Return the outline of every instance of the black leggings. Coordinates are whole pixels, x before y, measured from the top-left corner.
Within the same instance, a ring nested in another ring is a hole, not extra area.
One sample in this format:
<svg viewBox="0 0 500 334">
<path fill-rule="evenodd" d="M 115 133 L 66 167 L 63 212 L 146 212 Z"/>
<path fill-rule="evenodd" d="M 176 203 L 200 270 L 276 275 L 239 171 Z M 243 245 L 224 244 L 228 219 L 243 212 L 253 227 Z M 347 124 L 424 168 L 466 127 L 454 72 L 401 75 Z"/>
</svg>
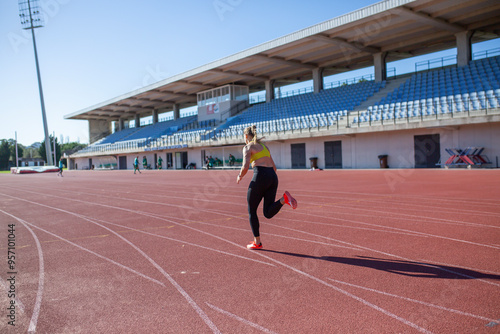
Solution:
<svg viewBox="0 0 500 334">
<path fill-rule="evenodd" d="M 257 209 L 263 197 L 264 199 L 264 207 L 263 209 L 264 215 L 267 219 L 271 219 L 273 217 L 279 212 L 283 205 L 279 201 L 275 201 L 276 194 L 278 186 L 278 178 L 273 168 L 271 167 L 262 167 L 258 166 L 254 168 L 254 173 L 253 178 L 249 186 L 247 194 L 249 217 L 251 227 L 254 237 L 259 237 L 259 220 L 257 214 Z"/>
</svg>

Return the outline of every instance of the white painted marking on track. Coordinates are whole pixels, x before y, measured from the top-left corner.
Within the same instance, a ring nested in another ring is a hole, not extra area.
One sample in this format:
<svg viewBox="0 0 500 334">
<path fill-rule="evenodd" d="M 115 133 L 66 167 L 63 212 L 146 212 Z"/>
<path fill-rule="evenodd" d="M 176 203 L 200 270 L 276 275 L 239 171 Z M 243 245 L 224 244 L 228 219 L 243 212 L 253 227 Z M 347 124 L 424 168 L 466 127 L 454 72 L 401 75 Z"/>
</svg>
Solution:
<svg viewBox="0 0 500 334">
<path fill-rule="evenodd" d="M 439 223 L 453 223 L 458 225 L 475 226 L 479 228 L 490 228 L 499 229 L 499 226 L 491 225 L 484 225 L 471 222 L 461 221 L 449 219 L 433 217 L 418 215 L 401 213 L 401 212 L 396 213 L 377 210 L 373 208 L 366 209 L 359 207 L 353 207 L 357 210 L 370 212 L 370 214 L 377 213 L 388 214 L 392 216 L 392 218 L 399 218 L 396 216 L 402 216 L 416 218 L 420 220 L 424 219 L 433 220 Z M 344 209 L 349 205 L 345 204 L 341 205 L 329 204 L 329 207 L 335 207 Z"/>
<path fill-rule="evenodd" d="M 44 281 L 44 262 L 42 249 L 38 238 L 31 228 L 27 224 L 25 221 L 15 218 L 27 229 L 32 235 L 35 241 L 37 248 L 39 256 L 39 273 L 38 288 L 34 307 L 33 312 L 28 330 L 29 333 L 33 333 L 36 332 L 36 328 L 39 315 L 40 312 L 43 293 Z M 0 210 L 1 212 L 5 213 L 4 211 Z M 9 215 L 14 218 L 12 215 L 8 214 Z"/>
<path fill-rule="evenodd" d="M 385 226 L 376 224 L 366 223 L 345 219 L 337 217 L 334 218 L 325 216 L 311 214 L 301 213 L 297 213 L 305 215 L 312 217 L 335 220 L 340 220 L 348 222 L 367 225 L 380 227 L 410 233 L 414 234 L 414 235 L 430 237 L 447 240 L 452 241 L 469 244 L 477 246 L 500 249 L 500 247 L 490 246 L 492 245 L 478 243 L 465 240 L 448 237 L 431 234 L 421 232 L 398 228 Z"/>
<path fill-rule="evenodd" d="M 189 242 L 182 240 L 172 238 L 165 236 L 131 228 L 130 227 L 105 221 L 100 219 L 97 219 L 82 215 L 80 216 L 107 224 L 123 228 L 140 233 L 164 239 L 173 241 L 200 248 L 218 253 L 239 258 L 250 261 L 270 266 L 275 267 L 273 264 L 261 261 L 231 253 L 207 247 Z M 184 247 L 184 245 L 181 246 Z"/>
<path fill-rule="evenodd" d="M 350 283 L 328 278 L 330 280 L 337 283 L 357 288 L 376 293 L 383 295 L 405 300 L 410 302 L 417 303 L 427 306 L 435 308 L 465 316 L 471 317 L 486 321 L 496 321 L 496 320 L 481 316 L 449 308 L 430 303 L 418 300 L 397 295 L 370 288 L 365 287 L 357 285 Z"/>
<path fill-rule="evenodd" d="M 329 287 L 374 309 L 384 314 L 424 333 L 432 333 L 425 329 L 378 306 L 369 302 L 346 291 L 309 274 L 272 258 L 258 252 L 255 252 L 256 255 L 263 257 L 282 266 L 311 279 L 319 283 Z M 191 226 L 181 224 L 171 221 L 173 223 L 180 226 L 197 231 L 201 233 L 209 235 L 215 238 L 229 243 L 239 248 L 245 248 L 233 242 L 207 232 L 199 230 Z M 54 209 L 63 212 L 67 212 L 78 217 L 78 214 L 71 213 L 65 210 L 59 209 L 42 204 L 4 194 L 2 195 L 38 205 Z M 121 238 L 123 238 L 115 232 L 99 224 L 94 222 L 96 224 L 103 227 L 117 235 Z M 127 211 L 134 212 L 134 210 L 125 209 L 117 207 L 114 207 L 115 208 Z M 93 204 L 95 203 L 88 202 L 88 204 Z M 111 206 L 103 205 L 109 207 L 113 207 Z M 144 214 L 150 216 L 149 214 Z M 89 220 L 84 218 L 82 219 Z"/>
<path fill-rule="evenodd" d="M 219 308 L 206 302 L 207 306 L 208 306 L 218 312 L 228 316 L 247 325 L 257 329 L 265 333 L 275 334 L 276 333 L 266 328 L 252 322 L 248 320 L 238 316 L 234 314 Z"/>
<path fill-rule="evenodd" d="M 138 252 L 150 262 L 178 291 L 186 300 L 195 311 L 205 323 L 212 331 L 214 333 L 221 333 L 215 325 L 206 314 L 196 303 L 189 295 L 168 273 L 143 251 L 130 241 L 111 229 L 103 225 L 93 221 L 78 214 L 72 212 L 47 205 L 23 199 L 14 197 L 15 196 L 4 195 L 6 196 L 51 209 L 69 214 L 80 218 L 88 221 L 102 228 L 107 230 L 128 244 Z"/>
<path fill-rule="evenodd" d="M 348 292 L 311 275 L 302 271 L 265 255 L 256 252 L 256 254 L 300 274 L 316 281 L 331 288 L 348 296 L 386 315 L 404 323 L 405 324 L 416 329 L 421 332 L 426 333 L 432 333 L 421 327 L 382 308 Z M 228 240 L 204 231 L 199 230 L 193 227 L 186 225 L 180 224 L 174 221 L 166 220 L 171 222 L 177 225 L 197 231 L 201 233 L 206 234 L 223 241 L 227 242 L 240 248 L 244 247 L 239 245 L 233 242 Z M 104 205 L 112 208 L 119 209 L 132 212 L 139 213 L 139 211 L 132 210 L 116 207 Z M 151 214 L 143 213 L 144 215 L 153 217 L 158 218 Z M 104 204 L 100 204 L 88 202 L 86 203 L 91 204 L 103 205 Z M 65 211 L 60 209 L 58 210 Z"/>
<path fill-rule="evenodd" d="M 191 229 L 229 243 L 238 247 L 243 249 L 243 247 L 233 242 L 228 240 L 212 234 L 195 228 L 187 225 L 181 224 L 169 219 L 166 219 L 158 215 L 148 213 L 140 211 L 107 205 L 99 203 L 89 202 L 80 200 L 68 199 L 73 201 L 81 202 L 86 204 L 97 205 L 115 209 L 117 209 L 142 215 L 170 222 L 179 226 Z M 389 253 L 372 249 L 367 247 L 361 246 L 351 243 L 331 238 L 307 232 L 278 225 L 267 223 L 268 225 L 283 229 L 291 230 L 293 231 L 331 240 L 342 244 L 346 244 L 350 246 L 355 247 L 372 252 L 381 254 L 404 260 L 409 261 L 414 261 L 410 259 Z M 458 275 L 464 277 L 470 278 L 469 276 L 448 270 L 446 270 L 438 266 L 428 265 L 431 267 Z M 224 214 L 227 216 L 237 219 L 242 219 L 234 215 Z M 55 197 L 56 198 L 67 199 L 59 196 L 44 194 L 47 196 Z M 41 194 L 33 191 L 21 190 L 23 191 L 36 194 Z M 5 196 L 13 197 L 5 194 L 1 194 Z M 485 281 L 489 284 L 493 284 L 493 283 Z M 205 210 L 199 210 L 202 211 L 207 211 Z"/>
<path fill-rule="evenodd" d="M 362 298 L 350 293 L 347 291 L 326 282 L 318 278 L 291 266 L 265 255 L 260 252 L 256 252 L 256 254 L 276 263 L 297 273 L 313 280 L 347 296 L 358 301 L 371 308 L 382 313 L 411 327 L 423 333 L 431 333 L 431 332 L 413 323 L 408 320 L 398 316 L 374 304 L 369 302 Z"/>
<path fill-rule="evenodd" d="M 119 263 L 106 257 L 101 255 L 81 246 L 70 241 L 60 236 L 48 231 L 33 224 L 25 222 L 32 227 L 50 235 L 63 241 L 71 245 L 89 253 L 111 263 L 120 267 L 121 268 L 131 272 L 141 277 L 151 281 L 164 287 L 166 286 L 163 283 L 157 280 L 147 276 L 133 269 Z M 18 219 L 18 217 L 12 216 Z"/>
<path fill-rule="evenodd" d="M 223 241 L 231 244 L 238 247 L 246 250 L 246 247 L 241 246 L 231 241 L 207 232 L 200 230 L 188 225 L 182 224 L 176 221 L 169 219 L 165 218 L 161 215 L 153 214 L 141 211 L 128 209 L 104 204 L 73 199 L 47 194 L 42 195 L 67 200 L 74 201 L 86 204 L 101 206 L 109 208 L 114 209 L 120 210 L 153 218 L 171 223 L 181 227 L 190 229 Z M 5 194 L 0 194 L 1 195 L 13 198 L 20 200 L 30 202 L 24 199 L 12 196 Z M 40 195 L 40 193 L 25 190 L 21 190 L 23 191 Z M 84 215 L 74 214 L 80 216 L 86 219 Z M 39 205 L 44 206 L 46 205 L 36 203 Z M 56 210 L 65 211 L 60 209 Z"/>
<path fill-rule="evenodd" d="M 309 217 L 319 217 L 328 219 L 343 220 L 349 222 L 360 224 L 376 226 L 386 228 L 384 229 L 375 229 L 335 224 L 327 223 L 323 223 L 307 220 L 309 221 L 305 221 L 291 218 L 285 218 L 277 216 L 276 215 L 274 219 L 290 221 L 294 221 L 302 223 L 327 226 L 332 227 L 337 227 L 354 229 L 375 231 L 382 233 L 390 233 L 406 235 L 413 236 L 419 236 L 418 232 L 408 231 L 403 232 L 395 231 L 389 231 L 386 229 L 396 229 L 390 227 L 377 225 L 373 225 L 368 223 L 343 219 L 336 217 L 335 218 L 322 216 L 314 215 L 307 213 L 299 212 L 295 212 L 292 214 L 300 214 L 305 215 Z M 226 215 L 230 213 L 226 211 L 216 210 L 203 210 L 211 213 L 222 214 Z"/>
<path fill-rule="evenodd" d="M 486 280 L 471 276 L 467 275 L 461 275 L 469 279 L 472 279 L 480 281 L 491 285 L 498 286 L 500 287 L 500 284 L 493 283 Z M 460 269 L 464 269 L 471 270 L 479 272 L 480 271 L 484 273 L 488 273 L 494 275 L 500 275 L 499 273 L 491 271 L 487 271 L 485 270 L 472 268 L 466 267 L 461 266 Z M 437 265 L 442 265 L 450 267 L 453 267 L 454 265 L 449 264 L 441 262 L 432 261 L 428 260 L 419 260 L 425 262 L 432 263 L 431 262 Z M 458 274 L 452 271 L 448 271 L 455 274 Z M 415 262 L 418 263 L 420 262 Z"/>
</svg>

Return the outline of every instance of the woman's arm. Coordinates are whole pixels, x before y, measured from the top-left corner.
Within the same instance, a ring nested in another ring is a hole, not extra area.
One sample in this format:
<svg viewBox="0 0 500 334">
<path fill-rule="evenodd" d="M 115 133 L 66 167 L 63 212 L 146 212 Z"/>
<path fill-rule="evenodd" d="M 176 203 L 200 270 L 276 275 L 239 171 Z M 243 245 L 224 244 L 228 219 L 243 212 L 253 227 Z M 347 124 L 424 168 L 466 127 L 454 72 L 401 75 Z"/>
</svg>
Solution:
<svg viewBox="0 0 500 334">
<path fill-rule="evenodd" d="M 239 185 L 240 180 L 244 177 L 248 170 L 250 165 L 251 153 L 250 147 L 249 146 L 245 146 L 243 149 L 243 160 L 241 169 L 239 174 L 237 178 L 237 182 Z"/>
</svg>

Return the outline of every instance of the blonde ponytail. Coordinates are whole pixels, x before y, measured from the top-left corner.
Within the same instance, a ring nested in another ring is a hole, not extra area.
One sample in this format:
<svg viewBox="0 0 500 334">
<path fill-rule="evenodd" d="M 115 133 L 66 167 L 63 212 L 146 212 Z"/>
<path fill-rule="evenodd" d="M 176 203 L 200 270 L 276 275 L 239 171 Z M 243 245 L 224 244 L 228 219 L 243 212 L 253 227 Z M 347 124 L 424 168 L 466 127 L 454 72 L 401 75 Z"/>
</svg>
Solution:
<svg viewBox="0 0 500 334">
<path fill-rule="evenodd" d="M 257 142 L 257 132 L 256 125 L 252 125 L 253 140 L 252 138 L 252 140 L 255 145 Z"/>
<path fill-rule="evenodd" d="M 253 125 L 248 127 L 244 130 L 244 134 L 247 135 L 251 136 L 251 143 L 252 141 L 255 145 L 258 142 L 257 137 L 257 132 L 256 125 Z"/>
</svg>

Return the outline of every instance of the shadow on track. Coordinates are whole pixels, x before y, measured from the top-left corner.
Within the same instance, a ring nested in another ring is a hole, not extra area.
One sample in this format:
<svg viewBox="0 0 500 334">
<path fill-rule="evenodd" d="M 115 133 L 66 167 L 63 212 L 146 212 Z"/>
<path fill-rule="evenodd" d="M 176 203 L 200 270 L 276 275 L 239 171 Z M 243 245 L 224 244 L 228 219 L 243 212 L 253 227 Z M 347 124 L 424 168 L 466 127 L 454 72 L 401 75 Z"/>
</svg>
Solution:
<svg viewBox="0 0 500 334">
<path fill-rule="evenodd" d="M 500 275 L 482 273 L 477 271 L 458 267 L 448 266 L 428 263 L 407 261 L 402 260 L 382 259 L 370 257 L 359 256 L 355 258 L 324 256 L 315 256 L 304 254 L 277 251 L 273 250 L 263 249 L 258 251 L 260 251 L 297 257 L 314 259 L 343 264 L 374 269 L 400 275 L 413 277 L 449 279 L 489 279 L 500 280 Z"/>
</svg>

